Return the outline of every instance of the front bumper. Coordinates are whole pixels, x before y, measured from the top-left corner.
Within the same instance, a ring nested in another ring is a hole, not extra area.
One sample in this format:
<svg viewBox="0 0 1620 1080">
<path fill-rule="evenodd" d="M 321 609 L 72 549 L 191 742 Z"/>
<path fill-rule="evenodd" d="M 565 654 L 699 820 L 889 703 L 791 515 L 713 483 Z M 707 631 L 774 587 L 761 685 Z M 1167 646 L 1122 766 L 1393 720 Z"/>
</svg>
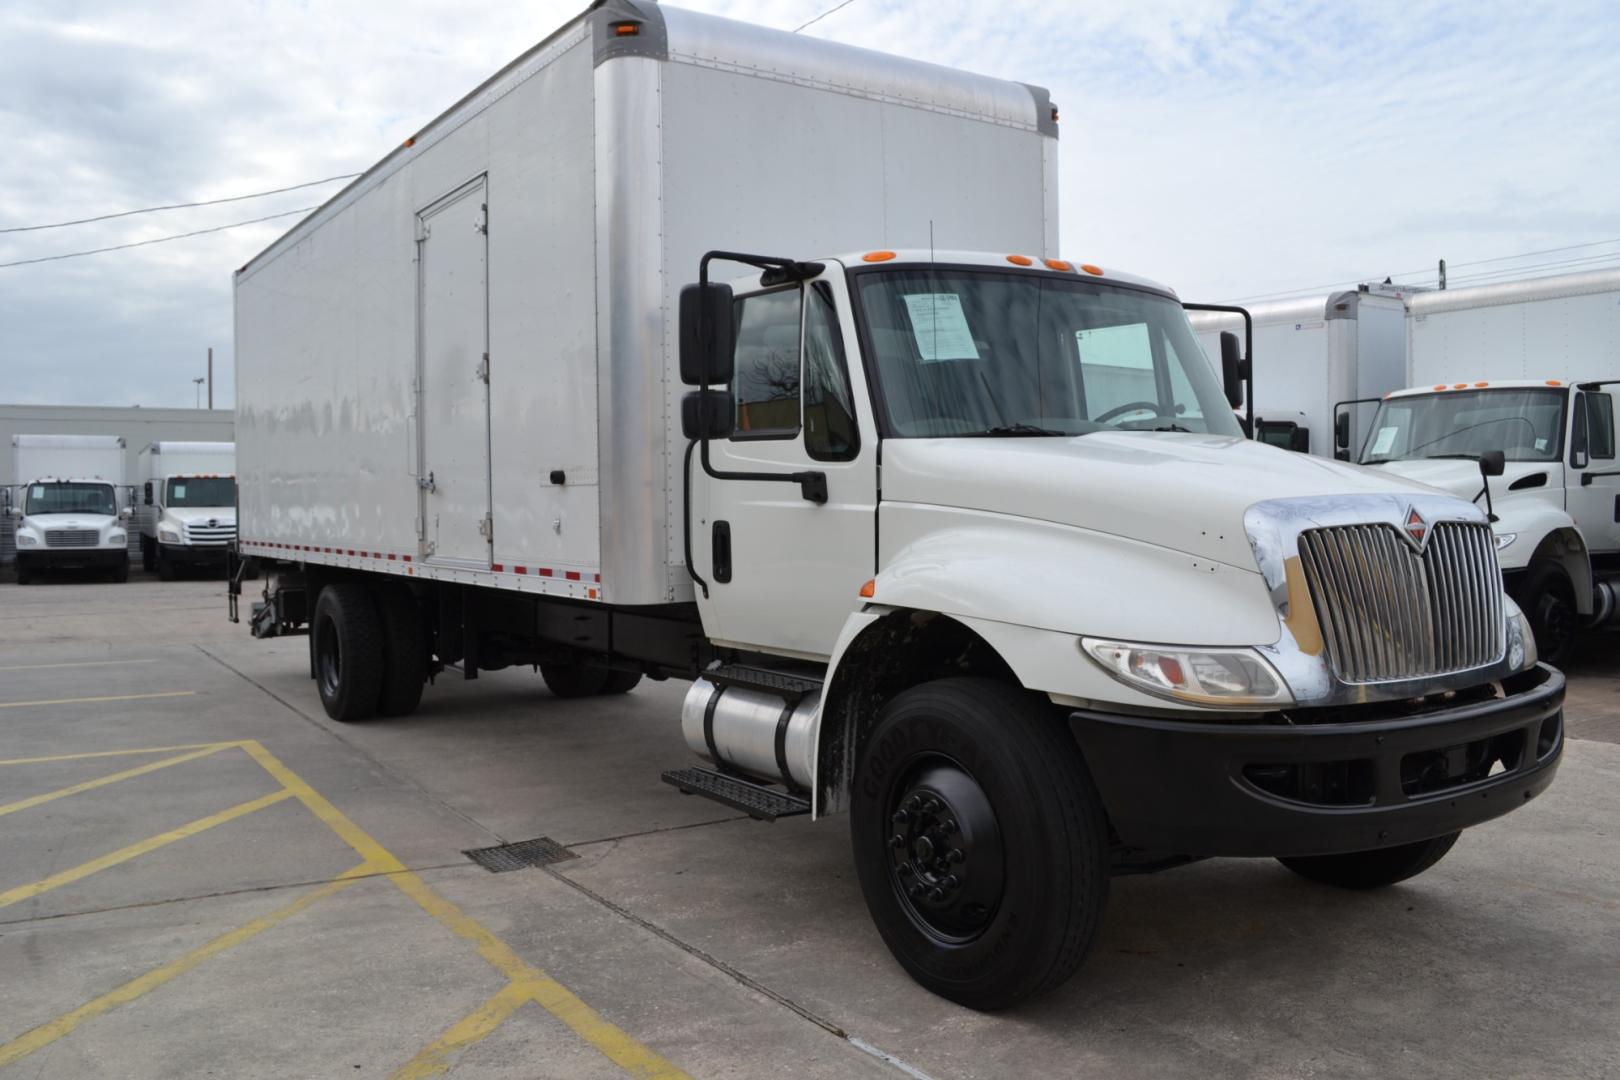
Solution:
<svg viewBox="0 0 1620 1080">
<path fill-rule="evenodd" d="M 18 565 L 32 569 L 113 568 L 128 562 L 128 551 L 126 547 L 110 548 L 54 548 L 36 546 L 22 549 L 17 552 Z"/>
<path fill-rule="evenodd" d="M 1542 665 L 1503 684 L 1508 692 L 1495 699 L 1399 717 L 1304 725 L 1191 722 L 1077 711 L 1069 718 L 1121 844 L 1150 851 L 1201 856 L 1300 856 L 1358 851 L 1409 843 L 1450 833 L 1502 815 L 1545 790 L 1554 777 L 1563 749 L 1562 712 L 1566 681 L 1555 668 Z"/>
<path fill-rule="evenodd" d="M 174 544 L 160 543 L 159 547 L 163 557 L 172 563 L 193 566 L 223 567 L 225 565 L 227 546 L 223 544 Z"/>
</svg>

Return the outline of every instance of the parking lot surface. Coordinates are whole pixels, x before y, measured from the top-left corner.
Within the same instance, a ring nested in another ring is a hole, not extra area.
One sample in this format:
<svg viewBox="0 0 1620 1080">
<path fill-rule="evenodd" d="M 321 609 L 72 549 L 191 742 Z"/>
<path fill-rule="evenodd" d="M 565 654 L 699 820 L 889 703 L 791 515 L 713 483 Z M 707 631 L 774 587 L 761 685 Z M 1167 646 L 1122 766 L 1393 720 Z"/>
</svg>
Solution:
<svg viewBox="0 0 1620 1080">
<path fill-rule="evenodd" d="M 135 578 L 128 584 L 0 585 L 0 1076 L 332 1076 L 585 1077 L 829 1076 L 1589 1077 L 1620 1074 L 1620 673 L 1614 637 L 1590 639 L 1571 668 L 1567 749 L 1558 782 L 1536 804 L 1469 832 L 1445 861 L 1417 880 L 1376 893 L 1351 894 L 1308 883 L 1268 860 L 1215 860 L 1154 876 L 1117 878 L 1101 939 L 1089 964 L 1061 991 L 1007 1014 L 975 1014 L 922 992 L 894 964 L 869 923 L 849 859 L 845 819 L 758 824 L 660 783 L 660 770 L 690 762 L 677 723 L 683 684 L 646 683 L 627 697 L 559 702 L 529 670 L 440 679 L 414 717 L 347 727 L 328 722 L 311 685 L 304 639 L 259 642 L 224 621 L 223 583 Z M 545 837 L 566 849 L 550 865 L 491 874 L 462 852 Z"/>
</svg>

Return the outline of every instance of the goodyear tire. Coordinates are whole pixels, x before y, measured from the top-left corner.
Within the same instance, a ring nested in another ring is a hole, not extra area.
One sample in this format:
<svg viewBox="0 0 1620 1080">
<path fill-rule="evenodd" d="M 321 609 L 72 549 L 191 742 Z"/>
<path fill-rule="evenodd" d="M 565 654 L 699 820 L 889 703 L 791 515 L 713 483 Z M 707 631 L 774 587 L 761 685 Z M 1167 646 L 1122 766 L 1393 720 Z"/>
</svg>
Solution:
<svg viewBox="0 0 1620 1080">
<path fill-rule="evenodd" d="M 1109 886 L 1107 827 L 1104 810 L 1081 754 L 1065 726 L 1045 702 L 1021 689 L 988 679 L 944 679 L 909 689 L 889 702 L 860 752 L 851 795 L 851 826 L 856 868 L 873 921 L 897 961 L 926 989 L 970 1008 L 990 1010 L 1011 1006 L 1062 984 L 1084 960 L 1097 934 Z"/>
<path fill-rule="evenodd" d="M 1452 833 L 1437 838 L 1389 848 L 1335 855 L 1283 858 L 1279 860 L 1287 868 L 1310 880 L 1347 889 L 1363 890 L 1385 887 L 1418 875 L 1434 865 L 1450 851 L 1461 834 Z"/>
<path fill-rule="evenodd" d="M 415 599 L 406 587 L 390 584 L 378 587 L 375 598 L 382 636 L 383 667 L 377 714 L 386 717 L 406 716 L 415 711 L 420 702 L 427 676 L 427 649 L 423 619 Z"/>
<path fill-rule="evenodd" d="M 368 719 L 376 714 L 381 694 L 384 663 L 381 625 L 370 589 L 363 585 L 339 584 L 323 588 L 317 601 L 312 629 L 314 665 L 318 691 L 328 716 L 343 723 Z"/>
</svg>

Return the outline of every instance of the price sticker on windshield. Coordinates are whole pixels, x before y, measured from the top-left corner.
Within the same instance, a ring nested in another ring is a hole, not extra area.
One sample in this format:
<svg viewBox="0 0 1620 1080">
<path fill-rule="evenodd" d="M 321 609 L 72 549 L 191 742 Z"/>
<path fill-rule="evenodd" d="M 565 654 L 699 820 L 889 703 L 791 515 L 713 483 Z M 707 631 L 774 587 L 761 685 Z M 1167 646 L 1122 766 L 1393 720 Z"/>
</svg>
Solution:
<svg viewBox="0 0 1620 1080">
<path fill-rule="evenodd" d="M 980 358 L 958 294 L 953 293 L 906 294 L 903 298 L 906 305 L 919 355 L 923 363 L 950 360 L 975 360 Z"/>
<path fill-rule="evenodd" d="M 1396 426 L 1389 426 L 1379 429 L 1370 452 L 1375 455 L 1387 454 L 1393 446 L 1398 430 Z"/>
</svg>

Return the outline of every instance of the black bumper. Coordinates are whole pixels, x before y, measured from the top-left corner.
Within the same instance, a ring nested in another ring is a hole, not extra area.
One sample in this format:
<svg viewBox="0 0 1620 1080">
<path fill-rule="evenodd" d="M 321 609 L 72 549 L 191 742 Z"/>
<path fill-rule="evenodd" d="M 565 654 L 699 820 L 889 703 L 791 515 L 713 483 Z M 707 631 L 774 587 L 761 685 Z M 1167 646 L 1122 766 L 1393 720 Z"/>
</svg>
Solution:
<svg viewBox="0 0 1620 1080">
<path fill-rule="evenodd" d="M 18 566 L 30 569 L 46 570 L 95 568 L 99 569 L 114 568 L 128 563 L 129 559 L 127 548 L 110 549 L 90 548 L 85 549 L 63 548 L 54 549 L 37 546 L 17 552 Z"/>
<path fill-rule="evenodd" d="M 1557 670 L 1544 666 L 1514 679 L 1505 697 L 1401 717 L 1308 725 L 1188 722 L 1076 711 L 1069 718 L 1122 844 L 1151 851 L 1204 856 L 1277 856 L 1327 854 L 1399 845 L 1447 834 L 1504 814 L 1545 790 L 1554 778 L 1563 747 L 1562 714 L 1565 680 Z"/>
<path fill-rule="evenodd" d="M 223 544 L 209 545 L 159 544 L 159 551 L 162 558 L 176 565 L 192 566 L 225 567 L 227 547 Z"/>
</svg>

